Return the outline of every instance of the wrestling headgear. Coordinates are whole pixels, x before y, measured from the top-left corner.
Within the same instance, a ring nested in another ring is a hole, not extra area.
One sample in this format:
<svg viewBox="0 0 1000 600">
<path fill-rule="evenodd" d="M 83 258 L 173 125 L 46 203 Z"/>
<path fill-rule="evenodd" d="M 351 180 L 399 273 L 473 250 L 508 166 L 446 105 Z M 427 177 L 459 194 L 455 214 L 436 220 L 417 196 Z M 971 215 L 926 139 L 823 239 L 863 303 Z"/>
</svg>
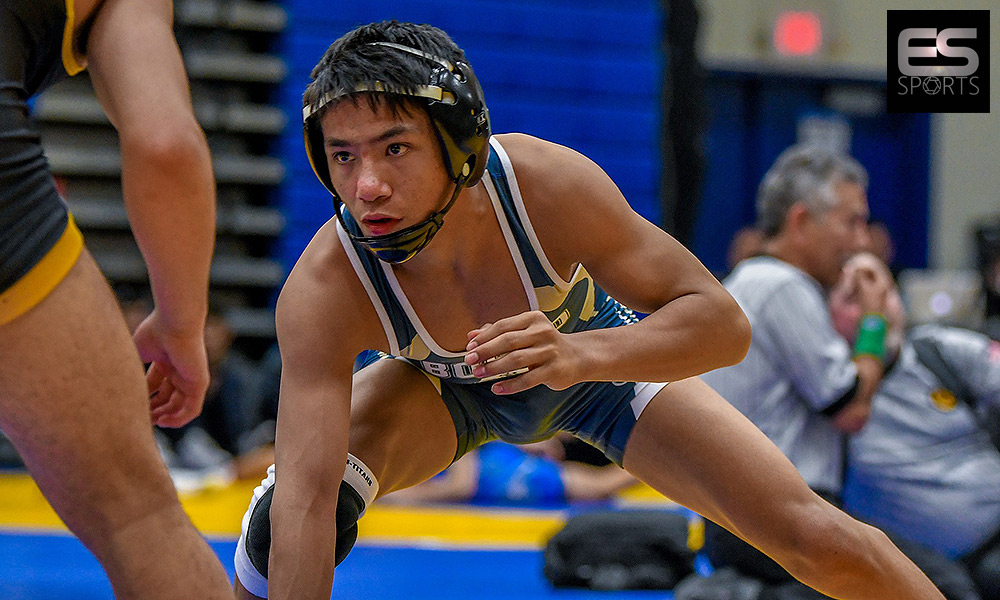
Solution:
<svg viewBox="0 0 1000 600">
<path fill-rule="evenodd" d="M 398 264 L 410 259 L 426 246 L 443 224 L 443 219 L 463 188 L 475 185 L 484 174 L 489 153 L 490 122 L 481 87 L 469 64 L 461 61 L 453 62 L 408 46 L 389 42 L 370 42 L 366 46 L 382 46 L 411 54 L 436 64 L 426 84 L 410 90 L 396 89 L 379 81 L 350 90 L 334 90 L 303 108 L 303 127 L 306 151 L 315 174 L 332 194 L 336 216 L 352 239 L 367 248 L 383 261 Z M 325 152 L 320 121 L 321 109 L 334 101 L 359 92 L 389 93 L 422 98 L 441 145 L 447 171 L 456 187 L 447 205 L 422 222 L 390 234 L 375 236 L 355 236 L 349 232 L 342 215 L 342 202 L 333 185 Z"/>
</svg>

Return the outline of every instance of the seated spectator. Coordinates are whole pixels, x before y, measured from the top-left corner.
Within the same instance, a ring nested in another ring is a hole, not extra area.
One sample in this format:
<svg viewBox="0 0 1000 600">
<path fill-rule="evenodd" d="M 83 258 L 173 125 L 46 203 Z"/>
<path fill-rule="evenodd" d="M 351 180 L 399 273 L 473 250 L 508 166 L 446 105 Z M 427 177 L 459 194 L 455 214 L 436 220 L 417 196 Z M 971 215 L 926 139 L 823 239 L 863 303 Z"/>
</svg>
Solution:
<svg viewBox="0 0 1000 600">
<path fill-rule="evenodd" d="M 991 407 L 1000 407 L 1000 344 L 972 331 L 936 325 L 919 326 L 904 337 L 905 314 L 897 289 L 891 289 L 884 312 L 891 326 L 886 346 L 890 359 L 885 375 L 875 395 L 867 425 L 848 441 L 849 466 L 844 491 L 845 508 L 851 513 L 897 535 L 922 544 L 954 558 L 961 558 L 968 566 L 984 600 L 1000 600 L 1000 454 L 982 425 L 982 416 Z M 840 284 L 831 292 L 830 303 L 836 329 L 852 344 L 862 312 L 850 282 L 855 268 L 886 268 L 873 255 L 861 254 L 849 261 Z M 940 368 L 915 349 L 921 344 L 932 344 L 949 373 L 938 373 Z M 962 390 L 948 389 L 961 386 L 970 397 L 962 399 Z"/>
<path fill-rule="evenodd" d="M 576 501 L 597 501 L 608 500 L 637 481 L 634 477 L 616 465 L 610 464 L 600 467 L 562 459 L 562 442 L 556 438 L 544 442 L 522 446 L 498 442 L 488 443 L 462 457 L 437 477 L 413 487 L 397 491 L 385 496 L 385 501 L 413 503 L 458 502 L 493 505 L 539 506 L 554 506 Z"/>
<path fill-rule="evenodd" d="M 703 374 L 701 378 L 756 425 L 784 453 L 812 489 L 833 504 L 840 507 L 846 438 L 865 427 L 875 392 L 885 372 L 885 298 L 893 282 L 883 269 L 854 269 L 851 281 L 860 304 L 868 314 L 860 343 L 851 346 L 835 331 L 826 296 L 839 281 L 846 260 L 871 245 L 867 196 L 868 175 L 854 158 L 815 146 L 803 145 L 789 148 L 779 156 L 764 177 L 758 190 L 756 227 L 763 233 L 763 255 L 742 260 L 723 282 L 749 318 L 753 330 L 750 348 L 742 363 Z M 706 551 L 715 567 L 729 566 L 750 577 L 775 585 L 784 585 L 792 577 L 774 561 L 721 526 L 706 522 Z M 900 548 L 943 589 L 927 565 L 940 562 L 919 560 L 912 550 Z M 966 591 L 946 598 L 967 597 L 972 585 L 966 574 Z"/>
</svg>

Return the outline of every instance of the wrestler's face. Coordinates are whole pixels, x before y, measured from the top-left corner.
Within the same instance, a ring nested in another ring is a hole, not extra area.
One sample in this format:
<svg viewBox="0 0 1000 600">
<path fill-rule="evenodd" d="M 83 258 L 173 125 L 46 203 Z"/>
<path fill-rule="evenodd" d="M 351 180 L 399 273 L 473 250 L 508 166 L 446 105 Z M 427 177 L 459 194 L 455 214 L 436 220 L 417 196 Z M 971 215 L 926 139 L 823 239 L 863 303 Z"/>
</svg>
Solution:
<svg viewBox="0 0 1000 600">
<path fill-rule="evenodd" d="M 405 109 L 394 112 L 386 102 L 379 101 L 373 109 L 367 98 L 363 97 L 357 102 L 343 101 L 328 110 L 321 119 L 326 155 L 333 184 L 348 210 L 360 225 L 365 235 L 385 235 L 421 222 L 445 205 L 454 186 L 445 170 L 440 144 L 427 113 L 419 106 L 407 104 Z"/>
</svg>

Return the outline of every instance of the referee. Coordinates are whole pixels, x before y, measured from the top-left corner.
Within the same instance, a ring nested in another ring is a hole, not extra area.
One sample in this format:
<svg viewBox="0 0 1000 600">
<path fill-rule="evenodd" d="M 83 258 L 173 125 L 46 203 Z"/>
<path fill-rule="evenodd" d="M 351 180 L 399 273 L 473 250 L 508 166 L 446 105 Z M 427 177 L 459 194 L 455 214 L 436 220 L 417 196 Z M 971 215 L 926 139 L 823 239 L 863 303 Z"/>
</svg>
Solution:
<svg viewBox="0 0 1000 600">
<path fill-rule="evenodd" d="M 862 338 L 868 345 L 852 349 L 834 330 L 825 293 L 837 283 L 844 262 L 867 243 L 867 171 L 853 158 L 813 146 L 794 146 L 781 154 L 762 180 L 757 197 L 757 227 L 762 231 L 764 255 L 743 260 L 723 282 L 747 315 L 753 328 L 749 353 L 740 364 L 703 374 L 702 378 L 762 430 L 791 461 L 812 489 L 839 506 L 845 434 L 859 430 L 867 420 L 873 395 L 883 375 L 884 298 L 891 284 L 877 272 L 860 269 L 855 278 L 858 300 L 872 318 L 865 321 L 872 330 Z M 721 528 L 710 524 L 707 534 L 707 548 L 715 566 L 731 565 L 768 581 L 788 578 L 783 568 Z"/>
</svg>

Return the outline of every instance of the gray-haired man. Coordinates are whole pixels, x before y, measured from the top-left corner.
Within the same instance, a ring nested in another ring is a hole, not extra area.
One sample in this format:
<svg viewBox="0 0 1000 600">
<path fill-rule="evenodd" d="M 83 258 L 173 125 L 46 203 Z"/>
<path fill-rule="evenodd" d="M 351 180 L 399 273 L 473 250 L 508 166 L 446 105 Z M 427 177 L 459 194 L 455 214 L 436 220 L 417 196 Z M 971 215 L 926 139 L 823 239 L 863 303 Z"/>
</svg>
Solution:
<svg viewBox="0 0 1000 600">
<path fill-rule="evenodd" d="M 758 226 L 764 234 L 764 255 L 742 261 L 724 283 L 750 319 L 753 330 L 750 351 L 742 363 L 702 375 L 704 380 L 757 425 L 792 462 L 812 489 L 834 501 L 840 500 L 844 435 L 862 428 L 868 416 L 872 397 L 883 375 L 884 301 L 890 282 L 881 273 L 865 269 L 857 270 L 856 280 L 859 302 L 870 318 L 862 320 L 868 330 L 854 351 L 833 328 L 825 292 L 837 282 L 844 262 L 867 242 L 867 173 L 855 159 L 817 147 L 795 146 L 782 153 L 762 180 L 757 199 Z M 772 574 L 776 566 L 719 530 L 711 529 L 709 543 L 714 562 L 738 565 L 744 559 L 753 563 L 742 567 L 751 572 L 759 569 Z"/>
</svg>

